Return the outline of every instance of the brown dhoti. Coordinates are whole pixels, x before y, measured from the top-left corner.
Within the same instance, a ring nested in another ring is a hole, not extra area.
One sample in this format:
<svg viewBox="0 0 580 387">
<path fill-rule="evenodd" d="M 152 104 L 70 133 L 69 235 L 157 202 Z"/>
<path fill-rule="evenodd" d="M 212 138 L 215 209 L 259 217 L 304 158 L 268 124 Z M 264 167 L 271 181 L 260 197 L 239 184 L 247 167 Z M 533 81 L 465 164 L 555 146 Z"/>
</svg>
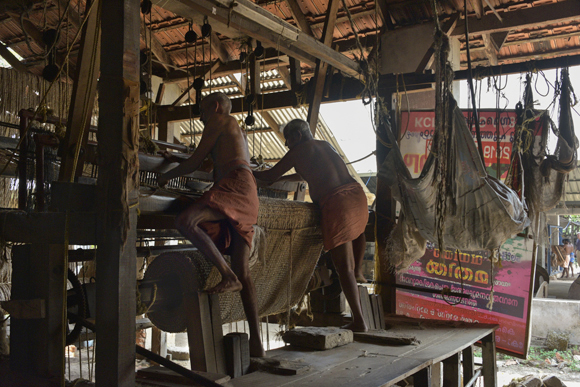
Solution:
<svg viewBox="0 0 580 387">
<path fill-rule="evenodd" d="M 324 249 L 327 251 L 358 238 L 365 230 L 366 225 L 368 221 L 368 208 L 366 195 L 359 183 L 353 182 L 336 188 L 324 196 L 319 202 L 321 209 L 321 221 Z"/>
<path fill-rule="evenodd" d="M 259 203 L 255 177 L 245 162 L 243 165 L 230 171 L 208 191 L 204 193 L 197 203 L 201 203 L 225 215 L 226 219 L 218 222 L 204 222 L 199 225 L 210 237 L 222 253 L 228 253 L 232 238 L 231 231 L 237 232 L 251 248 L 254 231 L 253 225 L 257 223 Z"/>
</svg>

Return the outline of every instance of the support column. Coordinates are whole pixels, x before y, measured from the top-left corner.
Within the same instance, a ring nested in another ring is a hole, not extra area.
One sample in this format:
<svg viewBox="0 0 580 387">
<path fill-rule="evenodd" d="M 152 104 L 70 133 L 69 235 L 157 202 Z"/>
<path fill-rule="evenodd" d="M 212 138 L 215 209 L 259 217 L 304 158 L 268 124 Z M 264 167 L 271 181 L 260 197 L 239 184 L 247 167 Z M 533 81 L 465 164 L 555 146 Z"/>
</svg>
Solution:
<svg viewBox="0 0 580 387">
<path fill-rule="evenodd" d="M 375 247 L 377 252 L 376 256 L 377 258 L 375 271 L 377 281 L 380 285 L 377 289 L 379 294 L 382 296 L 385 314 L 394 314 L 396 311 L 396 300 L 395 275 L 391 269 L 385 253 L 387 239 L 395 225 L 395 215 L 396 203 L 392 197 L 390 188 L 377 173 L 376 208 L 376 224 Z M 387 138 L 386 125 L 392 125 L 388 122 L 377 126 L 377 138 L 376 147 L 377 170 L 378 172 L 391 149 L 384 144 Z M 386 104 L 385 108 L 390 111 L 391 91 L 384 91 L 381 96 L 384 100 Z M 397 135 L 396 125 L 395 123 L 393 127 L 395 135 Z"/>
<path fill-rule="evenodd" d="M 97 232 L 97 302 L 96 327 L 98 332 L 96 354 L 96 376 L 97 386 L 135 386 L 135 341 L 136 235 L 138 188 L 138 141 L 140 4 L 139 0 L 102 0 L 102 41 L 107 42 L 101 53 L 101 72 L 99 84 L 99 106 L 100 114 L 98 136 L 99 174 L 97 184 L 98 221 Z"/>
</svg>

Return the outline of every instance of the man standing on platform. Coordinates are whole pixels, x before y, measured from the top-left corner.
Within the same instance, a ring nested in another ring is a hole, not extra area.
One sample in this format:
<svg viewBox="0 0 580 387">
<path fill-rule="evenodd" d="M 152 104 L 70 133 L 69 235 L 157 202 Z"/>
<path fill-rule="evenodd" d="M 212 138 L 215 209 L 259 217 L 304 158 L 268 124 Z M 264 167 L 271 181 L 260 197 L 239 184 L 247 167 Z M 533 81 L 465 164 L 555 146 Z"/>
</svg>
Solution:
<svg viewBox="0 0 580 387">
<path fill-rule="evenodd" d="M 240 291 L 241 298 L 250 329 L 250 354 L 254 357 L 261 357 L 265 355 L 260 339 L 257 301 L 255 288 L 249 272 L 249 255 L 254 232 L 253 225 L 257 223 L 258 209 L 259 205 L 256 182 L 249 165 L 249 153 L 245 134 L 231 115 L 231 102 L 225 94 L 218 92 L 205 96 L 200 105 L 201 119 L 205 125 L 200 143 L 192 155 L 178 166 L 157 178 L 160 188 L 171 179 L 196 171 L 209 154 L 212 158 L 214 165 L 214 185 L 200 199 L 185 210 L 176 219 L 176 228 L 217 267 L 222 277 L 221 282 L 206 292 L 210 293 L 219 293 Z M 231 270 L 221 253 L 229 254 L 231 258 Z"/>
<path fill-rule="evenodd" d="M 354 331 L 363 332 L 369 330 L 362 314 L 355 270 L 360 272 L 360 268 L 356 268 L 353 246 L 353 240 L 361 241 L 368 219 L 368 208 L 366 196 L 361 186 L 350 175 L 344 162 L 334 148 L 326 141 L 314 140 L 307 121 L 296 119 L 289 122 L 284 129 L 284 135 L 289 151 L 272 169 L 263 171 L 254 171 L 254 176 L 258 179 L 269 182 L 278 180 L 307 181 L 311 198 L 321 209 L 321 221 L 324 249 L 331 252 L 332 261 L 337 270 L 343 291 L 352 311 L 353 321 L 345 327 Z M 281 177 L 292 168 L 296 169 L 297 174 Z"/>
</svg>

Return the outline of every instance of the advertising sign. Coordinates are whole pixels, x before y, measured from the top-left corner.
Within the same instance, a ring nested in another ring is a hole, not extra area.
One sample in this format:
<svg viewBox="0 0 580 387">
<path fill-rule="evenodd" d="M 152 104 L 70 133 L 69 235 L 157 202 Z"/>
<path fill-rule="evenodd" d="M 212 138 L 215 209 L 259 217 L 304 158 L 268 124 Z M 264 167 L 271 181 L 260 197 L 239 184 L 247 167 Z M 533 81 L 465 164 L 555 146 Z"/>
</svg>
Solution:
<svg viewBox="0 0 580 387">
<path fill-rule="evenodd" d="M 498 350 L 520 357 L 525 357 L 528 349 L 529 321 L 534 264 L 533 240 L 519 236 L 508 241 L 500 248 L 501 266 L 493 268 L 486 251 L 474 252 L 462 251 L 458 254 L 447 250 L 443 256 L 430 243 L 425 255 L 407 270 L 397 274 L 397 284 L 438 291 L 448 288 L 452 292 L 468 295 L 468 298 L 451 297 L 414 290 L 397 289 L 397 314 L 418 318 L 498 324 L 500 328 L 496 332 L 496 346 Z M 401 127 L 402 138 L 400 146 L 404 161 L 413 177 L 419 177 L 430 149 L 435 127 L 435 114 L 431 111 L 415 111 L 402 114 Z M 497 137 L 496 132 L 497 116 L 495 111 L 480 111 L 480 124 L 486 169 L 488 174 L 495 177 L 497 173 Z M 516 117 L 515 111 L 507 111 L 499 115 L 501 179 L 506 176 L 509 167 Z M 537 142 L 541 133 L 535 133 Z"/>
<path fill-rule="evenodd" d="M 438 249 L 429 248 L 424 256 L 413 264 L 408 270 L 397 275 L 397 283 L 430 290 L 441 290 L 448 287 L 451 292 L 469 295 L 470 298 L 451 297 L 411 290 L 397 290 L 397 313 L 411 317 L 480 323 L 499 324 L 500 328 L 496 332 L 496 347 L 504 352 L 521 357 L 526 355 L 528 347 L 528 328 L 530 301 L 530 290 L 532 285 L 533 241 L 522 237 L 518 237 L 508 240 L 500 249 L 501 267 L 492 268 L 487 251 L 457 253 L 447 250 L 442 258 Z"/>
<path fill-rule="evenodd" d="M 400 146 L 404 161 L 413 177 L 418 177 L 423 167 L 431 146 L 435 125 L 435 113 L 431 111 L 413 111 L 409 112 L 403 112 L 401 119 L 401 128 L 402 138 Z M 486 169 L 489 175 L 496 177 L 497 165 L 497 138 L 496 134 L 498 117 L 495 111 L 484 110 L 479 112 L 480 128 Z M 512 111 L 502 111 L 499 116 L 500 136 L 500 153 L 501 177 L 505 177 L 509 166 L 516 118 L 516 112 Z M 469 119 L 471 113 L 464 111 L 464 115 Z M 475 141 L 475 132 L 473 128 L 472 132 Z"/>
</svg>

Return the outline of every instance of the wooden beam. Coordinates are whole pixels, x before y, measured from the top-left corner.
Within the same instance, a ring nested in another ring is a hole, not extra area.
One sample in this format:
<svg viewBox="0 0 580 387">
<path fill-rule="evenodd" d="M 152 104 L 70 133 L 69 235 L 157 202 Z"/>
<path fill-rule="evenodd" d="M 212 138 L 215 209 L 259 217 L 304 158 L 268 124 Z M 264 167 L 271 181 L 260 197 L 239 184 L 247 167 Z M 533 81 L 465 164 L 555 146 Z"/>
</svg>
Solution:
<svg viewBox="0 0 580 387">
<path fill-rule="evenodd" d="M 314 36 L 310 24 L 300 6 L 296 0 L 285 0 L 287 4 L 291 11 L 293 18 L 298 26 L 302 31 L 310 36 Z"/>
<path fill-rule="evenodd" d="M 322 103 L 330 103 L 339 101 L 343 101 L 359 99 L 359 95 L 365 87 L 359 80 L 352 78 L 344 78 L 344 86 L 341 93 L 337 91 L 333 93 L 328 97 L 323 97 Z M 293 107 L 295 102 L 295 93 L 292 91 L 282 91 L 273 93 L 265 94 L 264 101 L 264 105 L 262 110 L 260 96 L 256 97 L 260 100 L 260 111 L 274 110 L 282 108 Z M 189 106 L 176 106 L 165 105 L 157 107 L 157 112 L 158 122 L 187 121 L 190 117 Z M 231 114 L 238 114 L 248 110 L 243 107 L 243 98 L 231 98 L 232 106 Z"/>
<path fill-rule="evenodd" d="M 285 138 L 283 134 L 280 130 L 280 127 L 268 111 L 264 111 L 260 113 L 268 125 L 276 135 L 280 141 L 284 144 L 285 144 Z"/>
<path fill-rule="evenodd" d="M 152 31 L 145 27 L 143 21 L 140 24 L 140 35 L 144 42 L 146 46 L 150 48 L 151 51 L 161 64 L 167 71 L 170 71 L 170 65 L 174 64 L 173 60 L 165 50 L 162 45 L 157 39 Z"/>
<path fill-rule="evenodd" d="M 490 34 L 490 37 L 494 46 L 498 51 L 504 46 L 511 46 L 528 44 L 541 42 L 545 42 L 552 41 L 558 39 L 568 39 L 572 37 L 580 36 L 580 31 L 569 33 L 551 35 L 546 35 L 532 38 L 517 40 L 506 42 L 505 41 L 509 33 L 502 33 Z M 480 47 L 470 47 L 470 51 L 480 51 L 485 50 L 485 45 Z M 460 51 L 465 53 L 465 48 Z"/>
<path fill-rule="evenodd" d="M 22 72 L 28 72 L 27 68 L 4 44 L 0 42 L 0 56 L 1 56 L 16 70 Z"/>
<path fill-rule="evenodd" d="M 484 14 L 482 0 L 469 0 L 476 15 L 477 19 L 481 19 L 481 18 Z"/>
<path fill-rule="evenodd" d="M 164 84 L 163 82 L 159 84 L 158 89 L 156 95 L 155 103 L 156 105 L 160 105 L 162 102 L 164 95 L 166 87 L 165 86 L 165 82 Z"/>
<path fill-rule="evenodd" d="M 504 12 L 502 17 L 503 21 L 501 23 L 495 15 L 484 15 L 478 20 L 469 20 L 469 35 L 480 35 L 484 33 L 509 32 L 517 29 L 532 28 L 536 28 L 542 25 L 552 24 L 573 21 L 577 20 L 580 15 L 580 0 L 569 0 L 561 2 L 538 6 L 514 11 Z M 464 35 L 464 20 L 459 20 L 457 27 L 451 35 L 456 36 Z"/>
<path fill-rule="evenodd" d="M 292 89 L 291 78 L 289 69 L 285 66 L 282 66 L 277 69 L 280 77 L 283 82 L 288 89 Z"/>
<path fill-rule="evenodd" d="M 87 1 L 87 11 L 92 7 L 84 26 L 82 33 L 82 37 L 77 64 L 72 96 L 68 114 L 67 127 L 63 144 L 64 153 L 62 157 L 59 175 L 59 181 L 66 181 L 73 182 L 75 177 L 82 174 L 86 151 L 81 154 L 81 150 L 85 148 L 89 137 L 89 130 L 97 89 L 97 81 L 100 69 L 101 33 L 98 10 L 100 0 Z"/>
<path fill-rule="evenodd" d="M 230 55 L 224 44 L 221 41 L 216 33 L 212 31 L 211 35 L 211 39 L 210 42 L 212 51 L 218 56 L 219 60 L 223 63 L 227 63 L 230 59 Z"/>
<path fill-rule="evenodd" d="M 192 100 L 195 95 L 195 91 L 193 88 L 193 83 L 194 79 L 191 76 L 190 81 L 191 83 L 182 93 L 172 104 L 172 106 L 180 106 L 188 100 Z M 203 76 L 203 80 L 209 80 L 214 71 L 220 66 L 220 61 L 218 58 L 210 67 Z M 183 98 L 187 95 L 188 99 Z M 206 88 L 204 84 L 204 88 Z M 194 101 L 197 102 L 199 101 Z"/>
<path fill-rule="evenodd" d="M 136 230 L 139 195 L 139 161 L 138 157 L 139 139 L 139 100 L 140 66 L 139 62 L 140 30 L 140 4 L 138 0 L 105 0 L 102 4 L 102 41 L 106 42 L 101 53 L 101 72 L 99 80 L 99 110 L 100 114 L 98 134 L 99 173 L 97 183 L 98 228 L 97 235 L 97 276 L 99 280 L 96 286 L 96 330 L 107 334 L 99 335 L 99 344 L 96 349 L 96 378 L 100 385 L 126 387 L 135 385 L 135 362 L 136 270 Z"/>
<path fill-rule="evenodd" d="M 179 20 L 179 21 L 173 24 L 167 25 L 165 25 L 161 27 L 156 27 L 152 25 L 148 26 L 152 29 L 151 30 L 157 33 L 188 26 L 190 22 L 186 21 L 181 21 L 184 19 L 180 17 L 179 17 L 175 19 Z M 157 25 L 161 23 L 155 23 Z"/>
<path fill-rule="evenodd" d="M 541 60 L 548 59 L 561 59 L 563 64 L 568 62 L 567 58 L 580 54 L 580 47 L 575 47 L 568 49 L 560 50 L 556 50 L 534 54 L 509 56 L 505 57 L 498 57 L 498 61 L 516 61 L 521 63 L 517 64 L 525 64 L 520 62 L 534 61 L 534 66 L 536 69 L 536 63 Z M 484 61 L 472 61 L 473 66 L 485 64 L 488 61 L 482 60 Z M 529 70 L 529 63 L 527 69 L 523 69 L 519 72 L 525 72 Z M 502 68 L 504 68 L 511 65 L 502 64 Z M 560 54 L 562 56 L 555 57 Z M 502 71 L 502 75 L 506 73 Z M 462 65 L 465 66 L 464 62 Z"/>
<path fill-rule="evenodd" d="M 314 88 L 309 91 L 311 96 L 309 103 L 308 115 L 307 120 L 310 126 L 313 137 L 315 136 L 319 117 L 319 111 L 326 79 L 326 75 L 328 68 L 328 63 L 318 60 L 316 66 L 314 80 Z M 340 0 L 330 0 L 326 13 L 326 19 L 322 34 L 321 41 L 325 46 L 329 46 L 332 44 L 333 34 L 335 27 L 337 17 L 337 13 L 340 5 Z"/>
<path fill-rule="evenodd" d="M 288 58 L 285 54 L 278 57 L 279 52 L 273 48 L 266 48 L 264 58 L 260 60 L 260 66 L 268 71 L 279 66 L 286 65 L 288 64 Z M 215 76 L 227 76 L 233 74 L 240 73 L 241 68 L 246 65 L 238 60 L 232 60 L 225 64 L 221 64 L 212 74 Z M 164 81 L 167 84 L 183 82 L 187 80 L 186 69 L 173 71 L 170 71 L 164 79 Z M 193 71 L 190 69 L 190 77 L 193 76 Z"/>
<path fill-rule="evenodd" d="M 67 19 L 75 28 L 79 28 L 81 24 L 80 16 L 69 0 L 58 0 L 59 7 L 61 12 L 65 10 L 68 4 L 69 7 L 66 14 L 67 15 Z"/>
<path fill-rule="evenodd" d="M 260 64 L 253 52 L 249 53 L 249 64 L 248 62 L 249 70 L 249 74 L 250 90 L 250 94 L 256 96 L 261 93 L 260 80 Z M 255 49 L 257 45 L 255 40 L 252 40 L 251 44 L 253 49 Z"/>
<path fill-rule="evenodd" d="M 295 92 L 299 92 L 302 86 L 302 82 L 301 65 L 299 61 L 291 57 L 289 61 L 290 73 L 290 80 L 291 90 Z"/>
<path fill-rule="evenodd" d="M 435 49 L 435 43 L 433 43 L 427 51 L 420 62 L 415 72 L 420 73 L 424 72 L 431 64 L 434 59 Z M 452 33 L 456 27 L 459 17 L 459 13 L 455 13 L 444 23 L 442 27 L 442 31 L 448 35 Z"/>
<path fill-rule="evenodd" d="M 498 65 L 497 49 L 491 39 L 490 34 L 483 34 L 482 37 L 484 43 L 485 49 L 485 53 L 491 65 L 495 66 Z"/>
<path fill-rule="evenodd" d="M 490 76 L 494 76 L 500 74 L 504 75 L 513 74 L 517 74 L 529 71 L 530 63 L 514 63 L 482 68 L 473 68 L 473 76 L 477 78 L 482 78 Z M 546 70 L 559 68 L 576 66 L 580 65 L 580 54 L 576 55 L 565 56 L 534 61 L 534 68 L 538 70 Z M 435 78 L 434 74 L 427 74 L 407 73 L 402 75 L 405 79 L 406 84 L 408 89 L 413 86 L 430 85 L 435 82 Z M 396 90 L 396 76 L 392 74 L 381 75 L 380 80 L 379 89 L 384 90 Z M 455 71 L 454 80 L 465 80 L 468 76 L 468 70 Z M 574 49 L 576 53 L 579 49 Z"/>
<path fill-rule="evenodd" d="M 237 7 L 230 8 L 230 0 L 217 0 L 218 4 L 225 7 L 216 7 L 214 3 L 207 0 L 181 0 L 177 2 L 162 2 L 164 8 L 168 10 L 186 17 L 200 13 L 221 23 L 229 24 L 232 30 L 236 30 L 260 41 L 266 46 L 279 48 L 283 52 L 308 63 L 314 63 L 317 59 L 327 63 L 351 76 L 358 76 L 360 69 L 358 63 L 316 40 L 302 31 L 277 17 L 261 7 L 247 0 L 236 1 Z M 231 35 L 226 30 L 225 35 Z"/>
</svg>

